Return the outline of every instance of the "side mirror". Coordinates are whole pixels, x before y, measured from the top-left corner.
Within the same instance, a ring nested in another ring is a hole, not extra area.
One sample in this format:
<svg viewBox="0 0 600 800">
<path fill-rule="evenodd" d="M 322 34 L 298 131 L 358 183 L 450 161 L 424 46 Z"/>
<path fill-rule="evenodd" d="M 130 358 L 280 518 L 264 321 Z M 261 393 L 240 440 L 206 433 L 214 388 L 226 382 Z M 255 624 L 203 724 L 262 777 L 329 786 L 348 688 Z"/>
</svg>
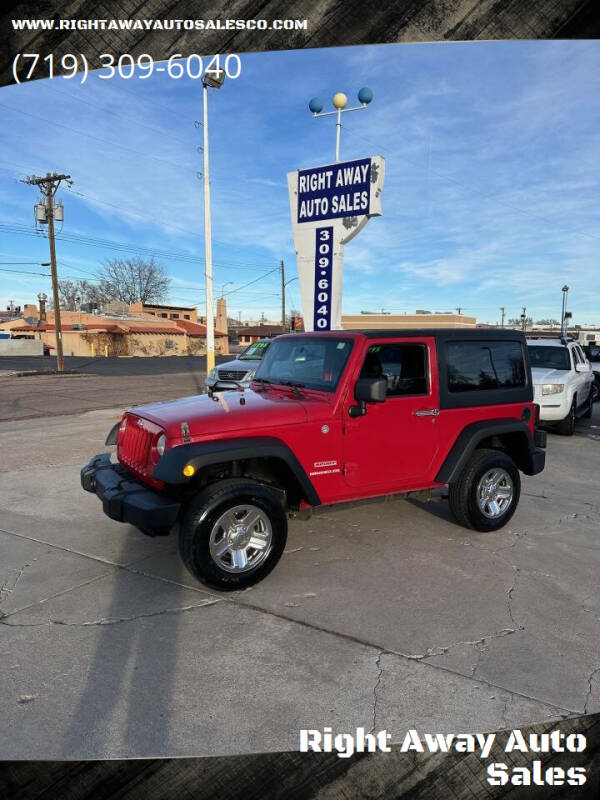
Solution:
<svg viewBox="0 0 600 800">
<path fill-rule="evenodd" d="M 354 395 L 356 400 L 366 402 L 385 402 L 387 394 L 387 380 L 384 378 L 363 378 L 356 382 Z"/>
<path fill-rule="evenodd" d="M 589 367 L 585 364 L 577 363 L 575 367 L 576 372 L 584 373 L 589 371 Z"/>
<path fill-rule="evenodd" d="M 349 415 L 352 417 L 362 416 L 366 414 L 366 404 L 370 402 L 373 403 L 380 403 L 386 401 L 387 391 L 387 380 L 384 378 L 363 378 L 356 382 L 354 393 L 355 398 L 359 403 L 359 405 L 349 407 Z"/>
</svg>

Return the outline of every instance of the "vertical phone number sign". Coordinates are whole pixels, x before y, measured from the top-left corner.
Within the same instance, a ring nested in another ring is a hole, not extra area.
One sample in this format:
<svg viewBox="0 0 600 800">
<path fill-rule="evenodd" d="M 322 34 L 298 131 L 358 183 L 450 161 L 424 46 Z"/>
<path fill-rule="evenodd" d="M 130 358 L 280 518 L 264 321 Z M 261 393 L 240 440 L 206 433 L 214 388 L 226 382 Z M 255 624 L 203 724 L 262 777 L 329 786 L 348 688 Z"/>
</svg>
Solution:
<svg viewBox="0 0 600 800">
<path fill-rule="evenodd" d="M 384 180 L 385 162 L 380 155 L 348 162 L 344 162 L 288 173 L 289 195 L 305 331 L 341 329 L 341 321 L 344 245 L 360 232 L 371 217 L 381 215 L 381 194 Z"/>
<path fill-rule="evenodd" d="M 331 295 L 333 252 L 333 227 L 316 228 L 315 277 L 314 308 L 314 330 L 331 330 Z"/>
</svg>

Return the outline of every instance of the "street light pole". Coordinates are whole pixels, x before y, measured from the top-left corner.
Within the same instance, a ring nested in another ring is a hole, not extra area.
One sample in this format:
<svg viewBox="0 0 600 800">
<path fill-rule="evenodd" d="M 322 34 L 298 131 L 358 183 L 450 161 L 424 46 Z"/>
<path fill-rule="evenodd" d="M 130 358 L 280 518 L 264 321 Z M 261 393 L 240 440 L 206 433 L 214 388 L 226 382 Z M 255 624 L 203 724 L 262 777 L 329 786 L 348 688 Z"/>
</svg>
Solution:
<svg viewBox="0 0 600 800">
<path fill-rule="evenodd" d="M 204 194 L 204 227 L 205 249 L 205 281 L 206 303 L 206 367 L 207 373 L 214 368 L 215 363 L 214 346 L 213 288 L 211 225 L 210 200 L 209 151 L 208 126 L 208 85 L 203 82 L 203 150 L 204 168 L 203 172 Z"/>
<path fill-rule="evenodd" d="M 203 173 L 204 195 L 204 228 L 205 250 L 206 320 L 206 367 L 207 373 L 215 366 L 213 281 L 211 225 L 210 196 L 209 151 L 208 120 L 208 87 L 221 88 L 225 78 L 224 69 L 205 73 L 203 77 L 203 154 L 204 168 Z"/>
<path fill-rule="evenodd" d="M 565 324 L 566 320 L 567 300 L 567 295 L 569 290 L 569 286 L 565 284 L 562 288 L 563 297 L 562 300 L 561 326 L 561 338 L 565 336 Z"/>
<path fill-rule="evenodd" d="M 299 279 L 297 275 L 285 282 L 284 265 L 283 259 L 280 266 L 281 268 L 281 274 L 282 286 L 281 290 L 282 296 L 282 326 L 285 332 L 286 303 L 285 296 L 285 290 L 287 286 L 292 282 Z"/>
</svg>

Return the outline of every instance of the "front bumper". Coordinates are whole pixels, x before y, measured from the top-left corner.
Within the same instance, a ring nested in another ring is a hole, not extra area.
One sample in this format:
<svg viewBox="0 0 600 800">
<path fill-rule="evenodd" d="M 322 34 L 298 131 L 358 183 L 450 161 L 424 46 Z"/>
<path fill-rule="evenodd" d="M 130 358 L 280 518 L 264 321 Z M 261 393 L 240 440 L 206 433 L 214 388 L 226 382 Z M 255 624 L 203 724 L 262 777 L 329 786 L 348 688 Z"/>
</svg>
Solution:
<svg viewBox="0 0 600 800">
<path fill-rule="evenodd" d="M 146 534 L 152 536 L 167 535 L 175 523 L 180 509 L 180 503 L 174 501 L 149 488 L 119 465 L 111 462 L 109 452 L 95 456 L 81 471 L 81 483 L 84 490 L 96 494 L 102 502 L 104 513 L 113 520 L 131 524 Z"/>
<path fill-rule="evenodd" d="M 565 391 L 551 395 L 541 395 L 541 386 L 536 387 L 536 401 L 540 408 L 540 422 L 557 422 L 566 418 L 570 410 L 570 404 L 567 392 Z M 538 395 L 538 388 L 539 390 L 539 398 Z"/>
</svg>

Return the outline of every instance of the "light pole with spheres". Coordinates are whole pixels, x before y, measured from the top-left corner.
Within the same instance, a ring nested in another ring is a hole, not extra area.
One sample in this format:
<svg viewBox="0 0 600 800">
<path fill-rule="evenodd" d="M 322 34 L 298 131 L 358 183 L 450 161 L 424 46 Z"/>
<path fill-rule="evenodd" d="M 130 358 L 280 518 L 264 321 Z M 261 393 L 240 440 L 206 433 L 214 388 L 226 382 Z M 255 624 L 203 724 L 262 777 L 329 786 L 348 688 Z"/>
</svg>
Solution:
<svg viewBox="0 0 600 800">
<path fill-rule="evenodd" d="M 315 118 L 333 115 L 337 115 L 336 130 L 335 163 L 339 162 L 341 125 L 341 113 L 362 110 L 366 108 L 373 98 L 373 93 L 371 89 L 364 87 L 358 92 L 358 99 L 361 105 L 347 109 L 348 98 L 344 93 L 340 92 L 336 93 L 332 99 L 332 103 L 336 111 L 322 112 L 323 107 L 323 103 L 320 98 L 315 97 L 311 99 L 308 105 L 311 112 Z"/>
</svg>

